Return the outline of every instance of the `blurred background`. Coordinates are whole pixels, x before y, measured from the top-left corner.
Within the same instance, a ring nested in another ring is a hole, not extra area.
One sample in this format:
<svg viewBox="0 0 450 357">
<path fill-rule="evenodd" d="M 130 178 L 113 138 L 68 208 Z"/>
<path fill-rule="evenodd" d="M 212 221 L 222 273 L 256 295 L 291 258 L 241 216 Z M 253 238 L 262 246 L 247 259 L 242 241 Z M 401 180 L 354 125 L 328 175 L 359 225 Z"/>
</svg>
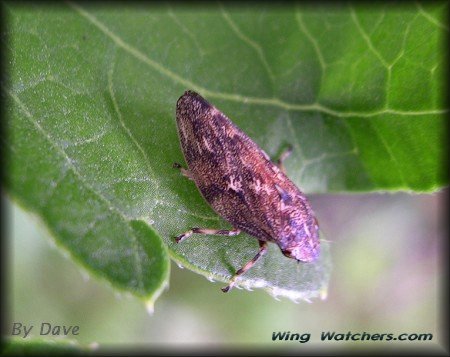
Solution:
<svg viewBox="0 0 450 357">
<path fill-rule="evenodd" d="M 243 348 L 279 348 L 303 351 L 309 348 L 369 348 L 374 347 L 393 348 L 417 346 L 428 348 L 444 344 L 441 335 L 448 334 L 441 322 L 442 307 L 441 292 L 444 261 L 442 254 L 447 235 L 444 217 L 447 194 L 446 190 L 431 195 L 391 194 L 340 195 L 318 195 L 310 197 L 325 239 L 332 241 L 333 268 L 327 299 L 295 304 L 288 300 L 277 301 L 263 291 L 235 290 L 228 294 L 220 292 L 221 283 L 211 283 L 201 276 L 172 264 L 170 287 L 157 301 L 153 315 L 149 314 L 143 302 L 131 296 L 114 291 L 106 282 L 92 278 L 58 248 L 35 217 L 23 211 L 6 198 L 7 243 L 8 275 L 7 293 L 8 315 L 5 326 L 12 326 L 12 322 L 37 325 L 43 322 L 59 325 L 80 325 L 80 334 L 75 339 L 82 344 L 96 343 L 104 347 L 128 347 L 137 345 L 146 348 L 202 347 L 221 346 Z M 321 331 L 384 333 L 433 333 L 433 342 L 320 342 Z M 272 332 L 311 333 L 311 342 L 304 344 L 296 342 L 272 342 Z"/>
</svg>

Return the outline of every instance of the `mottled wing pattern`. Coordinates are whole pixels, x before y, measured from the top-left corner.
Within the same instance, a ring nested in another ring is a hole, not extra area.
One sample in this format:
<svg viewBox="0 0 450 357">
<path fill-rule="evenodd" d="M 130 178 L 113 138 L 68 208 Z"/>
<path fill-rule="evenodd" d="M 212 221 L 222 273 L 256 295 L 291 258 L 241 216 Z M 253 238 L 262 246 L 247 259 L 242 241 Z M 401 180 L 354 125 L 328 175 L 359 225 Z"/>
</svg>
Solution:
<svg viewBox="0 0 450 357">
<path fill-rule="evenodd" d="M 278 212 L 280 203 L 279 194 L 275 189 L 272 177 L 278 174 L 283 174 L 279 170 L 249 137 L 238 128 L 222 113 L 199 96 L 192 92 L 192 96 L 182 96 L 177 104 L 177 121 L 182 148 L 191 174 L 197 186 L 204 197 L 214 210 L 234 226 L 262 240 L 273 240 L 277 224 L 276 217 L 267 217 L 267 211 Z"/>
</svg>

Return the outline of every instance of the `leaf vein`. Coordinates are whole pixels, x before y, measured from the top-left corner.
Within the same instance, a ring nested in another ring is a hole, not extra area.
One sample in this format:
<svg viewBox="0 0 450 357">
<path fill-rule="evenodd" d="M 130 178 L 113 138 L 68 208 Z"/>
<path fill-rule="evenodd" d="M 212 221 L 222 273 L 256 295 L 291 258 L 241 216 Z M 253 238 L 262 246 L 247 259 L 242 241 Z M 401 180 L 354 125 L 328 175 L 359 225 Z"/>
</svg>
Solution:
<svg viewBox="0 0 450 357">
<path fill-rule="evenodd" d="M 156 187 L 155 192 L 158 193 L 159 191 L 159 184 L 157 179 L 153 168 L 151 167 L 149 158 L 145 151 L 136 139 L 130 129 L 126 125 L 124 121 L 117 101 L 115 97 L 113 85 L 113 78 L 114 64 L 113 60 L 111 66 L 108 72 L 108 88 L 111 99 L 118 118 L 121 125 L 123 129 L 127 135 L 131 140 L 143 157 L 144 161 L 145 162 L 149 172 L 152 176 L 154 180 L 154 184 Z"/>
<path fill-rule="evenodd" d="M 374 46 L 369 36 L 362 27 L 360 23 L 353 7 L 350 7 L 351 13 L 351 17 L 356 26 L 357 29 L 366 43 L 367 43 L 368 47 L 373 54 L 378 58 L 383 65 L 388 69 L 389 65 L 385 60 L 380 53 Z"/>
<path fill-rule="evenodd" d="M 398 161 L 394 155 L 390 147 L 385 139 L 379 132 L 377 126 L 373 125 L 373 124 L 370 120 L 368 121 L 367 121 L 374 131 L 382 144 L 385 148 L 388 154 L 391 158 L 394 163 L 397 170 L 404 186 L 404 187 L 408 187 L 408 185 L 403 174 L 403 172 L 400 168 L 399 162 Z"/>
<path fill-rule="evenodd" d="M 267 73 L 272 83 L 276 82 L 275 81 L 275 77 L 270 67 L 263 50 L 261 46 L 256 42 L 243 33 L 237 25 L 221 5 L 221 13 L 226 22 L 234 33 L 235 33 L 237 37 L 254 49 L 257 54 Z"/>
<path fill-rule="evenodd" d="M 64 160 L 66 162 L 67 166 L 86 188 L 90 191 L 108 206 L 109 209 L 116 212 L 124 220 L 125 224 L 129 225 L 128 223 L 132 218 L 125 215 L 113 205 L 111 203 L 103 194 L 98 191 L 85 180 L 77 169 L 72 163 L 72 161 L 65 151 L 60 146 L 56 145 L 54 141 L 28 110 L 20 99 L 15 94 L 8 90 L 6 91 L 17 104 L 26 117 Z M 143 288 L 142 281 L 142 261 L 139 259 L 136 265 L 137 278 L 139 282 L 140 288 Z M 138 253 L 136 245 L 136 238 L 132 232 L 131 234 L 132 238 L 131 243 L 135 254 Z"/>
<path fill-rule="evenodd" d="M 313 158 L 303 160 L 302 166 L 299 172 L 299 176 L 303 175 L 306 168 L 311 165 L 320 163 L 330 159 L 338 157 L 342 157 L 354 155 L 356 156 L 358 155 L 358 151 L 356 147 L 352 149 L 344 152 L 338 152 L 332 153 L 328 152 L 324 152 L 318 156 Z"/>
<path fill-rule="evenodd" d="M 102 129 L 100 132 L 88 138 L 80 140 L 78 140 L 66 145 L 66 147 L 73 147 L 82 146 L 87 144 L 96 143 L 100 141 L 103 137 L 109 133 L 109 131 L 105 129 Z"/>
<path fill-rule="evenodd" d="M 304 24 L 303 18 L 301 12 L 297 9 L 295 13 L 296 20 L 299 28 L 306 36 L 307 38 L 313 46 L 319 61 L 323 75 L 327 65 L 324 59 L 324 57 L 317 42 L 307 28 L 305 22 Z"/>
<path fill-rule="evenodd" d="M 447 31 L 449 31 L 449 27 L 447 25 L 443 24 L 438 20 L 436 19 L 427 12 L 425 10 L 419 2 L 416 2 L 417 8 L 419 9 L 419 13 L 429 21 L 433 24 Z"/>
<path fill-rule="evenodd" d="M 169 17 L 181 28 L 182 32 L 186 34 L 193 42 L 198 51 L 201 58 L 205 56 L 206 52 L 199 44 L 196 37 L 195 36 L 180 20 L 172 10 L 173 9 L 169 8 L 168 13 Z"/>
</svg>

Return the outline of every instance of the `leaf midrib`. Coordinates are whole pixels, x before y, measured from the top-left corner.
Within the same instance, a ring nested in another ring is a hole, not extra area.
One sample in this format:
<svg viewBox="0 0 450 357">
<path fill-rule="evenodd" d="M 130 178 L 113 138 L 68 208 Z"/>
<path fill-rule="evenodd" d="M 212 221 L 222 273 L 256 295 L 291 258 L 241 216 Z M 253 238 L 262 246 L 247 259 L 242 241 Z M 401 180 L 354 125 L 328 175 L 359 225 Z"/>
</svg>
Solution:
<svg viewBox="0 0 450 357">
<path fill-rule="evenodd" d="M 353 117 L 359 117 L 368 118 L 385 114 L 389 114 L 413 116 L 444 114 L 448 112 L 448 109 L 438 109 L 418 111 L 408 111 L 385 108 L 370 112 L 347 112 L 335 110 L 316 102 L 309 104 L 301 104 L 289 103 L 275 97 L 271 98 L 265 98 L 244 96 L 239 94 L 218 92 L 204 88 L 195 83 L 183 78 L 147 56 L 137 49 L 127 43 L 119 36 L 114 33 L 94 16 L 81 7 L 76 4 L 69 2 L 68 4 L 79 14 L 90 22 L 109 38 L 118 46 L 134 57 L 156 70 L 161 74 L 180 84 L 189 89 L 202 93 L 203 96 L 236 102 L 248 104 L 278 107 L 290 111 L 315 111 L 335 116 L 340 118 Z"/>
</svg>

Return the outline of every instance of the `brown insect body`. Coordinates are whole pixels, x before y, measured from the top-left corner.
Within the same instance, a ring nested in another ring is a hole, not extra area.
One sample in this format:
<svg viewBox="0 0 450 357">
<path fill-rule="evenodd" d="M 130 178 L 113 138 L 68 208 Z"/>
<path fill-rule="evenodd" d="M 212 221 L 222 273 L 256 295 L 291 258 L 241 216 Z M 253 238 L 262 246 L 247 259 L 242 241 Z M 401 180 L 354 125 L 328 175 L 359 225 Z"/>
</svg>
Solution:
<svg viewBox="0 0 450 357">
<path fill-rule="evenodd" d="M 189 175 L 195 182 L 202 195 L 217 213 L 237 228 L 257 238 L 261 243 L 269 241 L 277 243 L 284 255 L 305 262 L 314 261 L 319 254 L 319 238 L 317 221 L 306 197 L 278 167 L 272 163 L 267 154 L 262 150 L 226 116 L 195 92 L 187 91 L 177 102 L 176 116 L 179 136 L 182 148 L 189 170 Z"/>
</svg>

